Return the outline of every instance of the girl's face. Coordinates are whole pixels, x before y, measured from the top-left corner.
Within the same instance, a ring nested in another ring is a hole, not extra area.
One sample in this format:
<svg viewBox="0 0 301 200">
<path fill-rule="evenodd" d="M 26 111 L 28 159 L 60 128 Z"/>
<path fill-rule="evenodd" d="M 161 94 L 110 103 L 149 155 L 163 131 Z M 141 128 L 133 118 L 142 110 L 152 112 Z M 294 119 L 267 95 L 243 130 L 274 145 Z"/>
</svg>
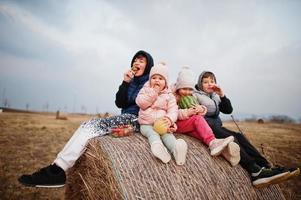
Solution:
<svg viewBox="0 0 301 200">
<path fill-rule="evenodd" d="M 146 67 L 147 63 L 147 59 L 146 58 L 141 56 L 142 57 L 139 57 L 135 58 L 132 66 L 132 70 L 134 68 L 136 78 L 137 77 L 142 76 Z"/>
<path fill-rule="evenodd" d="M 182 88 L 178 90 L 178 94 L 181 96 L 191 96 L 193 92 L 193 89 L 191 88 Z"/>
<path fill-rule="evenodd" d="M 203 78 L 202 81 L 202 85 L 203 91 L 210 94 L 214 92 L 215 91 L 211 88 L 215 85 L 215 83 L 214 79 L 213 79 L 210 77 L 206 78 Z"/>
<path fill-rule="evenodd" d="M 157 87 L 158 87 L 161 92 L 166 86 L 166 81 L 164 77 L 158 74 L 154 74 L 151 78 L 150 81 L 150 85 L 152 88 Z"/>
</svg>

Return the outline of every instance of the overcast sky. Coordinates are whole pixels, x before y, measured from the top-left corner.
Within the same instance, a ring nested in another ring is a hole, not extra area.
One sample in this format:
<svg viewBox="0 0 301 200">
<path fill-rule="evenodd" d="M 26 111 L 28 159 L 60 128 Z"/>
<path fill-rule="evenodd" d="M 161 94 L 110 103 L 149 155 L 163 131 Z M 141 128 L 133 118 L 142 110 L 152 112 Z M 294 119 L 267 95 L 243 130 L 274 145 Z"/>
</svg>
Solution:
<svg viewBox="0 0 301 200">
<path fill-rule="evenodd" d="M 29 104 L 29 109 L 42 110 L 49 104 L 49 110 L 82 111 L 84 106 L 89 113 L 102 112 L 119 112 L 114 103 L 115 94 L 122 79 L 124 71 L 128 69 L 132 57 L 138 50 L 143 49 L 152 55 L 155 62 L 164 61 L 169 65 L 171 82 L 175 81 L 178 72 L 182 66 L 190 66 L 197 76 L 204 70 L 210 70 L 216 74 L 218 83 L 232 102 L 236 114 L 246 113 L 258 115 L 265 114 L 283 114 L 297 119 L 301 117 L 301 11 L 301 0 L 251 1 L 221 1 L 165 0 L 145 1 L 55 0 L 49 1 L 31 0 L 0 0 L 0 77 L 1 107 L 6 98 L 11 106 L 24 109 Z"/>
</svg>

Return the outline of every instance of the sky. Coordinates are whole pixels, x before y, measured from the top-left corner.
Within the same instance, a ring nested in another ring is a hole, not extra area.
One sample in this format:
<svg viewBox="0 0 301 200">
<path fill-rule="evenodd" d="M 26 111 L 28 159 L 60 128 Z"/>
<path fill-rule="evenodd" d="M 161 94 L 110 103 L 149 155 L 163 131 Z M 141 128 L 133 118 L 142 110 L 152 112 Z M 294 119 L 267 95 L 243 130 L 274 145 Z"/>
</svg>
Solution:
<svg viewBox="0 0 301 200">
<path fill-rule="evenodd" d="M 122 81 L 124 72 L 129 69 L 132 56 L 139 50 L 145 50 L 153 56 L 155 63 L 163 61 L 169 66 L 170 83 L 175 82 L 178 73 L 183 66 L 188 66 L 195 72 L 195 82 L 199 74 L 205 70 L 213 71 L 216 75 L 218 83 L 232 102 L 234 110 L 234 116 L 246 114 L 256 116 L 269 114 L 286 115 L 301 120 L 301 54 L 301 0 L 252 1 L 236 0 L 224 1 L 164 0 L 144 1 L 60 0 L 0 0 L 0 107 L 6 102 L 10 107 L 23 109 L 51 111 L 99 113 L 103 112 L 120 113 L 114 103 L 117 90 Z"/>
</svg>

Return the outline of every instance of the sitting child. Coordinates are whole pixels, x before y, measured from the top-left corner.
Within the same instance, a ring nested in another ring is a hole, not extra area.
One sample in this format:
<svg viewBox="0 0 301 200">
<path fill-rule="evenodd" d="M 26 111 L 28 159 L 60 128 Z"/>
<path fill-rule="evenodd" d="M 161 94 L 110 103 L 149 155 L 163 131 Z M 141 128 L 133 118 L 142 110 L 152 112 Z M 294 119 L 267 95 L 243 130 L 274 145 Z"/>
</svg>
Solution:
<svg viewBox="0 0 301 200">
<path fill-rule="evenodd" d="M 205 118 L 217 138 L 226 138 L 230 136 L 235 136 L 235 142 L 239 145 L 240 149 L 240 154 L 241 158 L 240 163 L 249 173 L 251 176 L 253 186 L 257 188 L 265 187 L 272 184 L 276 184 L 293 177 L 298 176 L 300 172 L 300 168 L 292 168 L 288 169 L 280 167 L 271 168 L 270 164 L 257 150 L 242 133 L 235 132 L 223 127 L 222 122 L 219 116 L 220 112 L 227 114 L 232 113 L 233 109 L 230 101 L 225 95 L 222 89 L 216 83 L 216 78 L 213 72 L 205 71 L 200 74 L 194 95 L 197 99 L 200 104 L 206 106 L 207 110 Z M 231 156 L 231 152 L 227 152 L 228 148 L 223 152 Z"/>
<path fill-rule="evenodd" d="M 168 163 L 171 159 L 170 152 L 169 154 L 168 149 L 173 155 L 175 159 L 177 165 L 182 165 L 185 163 L 187 151 L 187 146 L 186 142 L 182 139 L 176 139 L 172 132 L 176 131 L 176 126 L 175 122 L 177 119 L 178 111 L 178 107 L 176 103 L 176 100 L 170 89 L 168 87 L 168 76 L 167 67 L 164 63 L 160 63 L 152 68 L 150 72 L 149 81 L 145 83 L 143 87 L 140 91 L 136 99 L 136 103 L 140 108 L 138 120 L 141 126 L 140 127 L 141 134 L 148 138 L 149 143 L 151 147 L 151 151 L 155 157 L 159 158 L 163 163 Z M 161 120 L 163 125 L 167 127 L 165 132 L 161 132 L 157 131 L 153 126 L 156 120 Z"/>
<path fill-rule="evenodd" d="M 204 143 L 209 146 L 211 156 L 216 156 L 220 155 L 223 150 L 234 140 L 234 136 L 230 136 L 224 139 L 216 139 L 211 129 L 202 115 L 205 115 L 207 110 L 205 106 L 203 106 L 196 104 L 189 108 L 179 109 L 178 120 L 176 123 L 178 128 L 177 131 L 179 133 L 186 134 L 196 138 L 200 140 Z M 175 85 L 174 91 L 177 101 L 179 105 L 182 103 L 181 100 L 184 97 L 190 96 L 190 98 L 196 98 L 192 96 L 193 92 L 194 84 L 194 76 L 192 71 L 188 67 L 184 67 L 179 73 L 178 76 L 177 81 Z"/>
</svg>

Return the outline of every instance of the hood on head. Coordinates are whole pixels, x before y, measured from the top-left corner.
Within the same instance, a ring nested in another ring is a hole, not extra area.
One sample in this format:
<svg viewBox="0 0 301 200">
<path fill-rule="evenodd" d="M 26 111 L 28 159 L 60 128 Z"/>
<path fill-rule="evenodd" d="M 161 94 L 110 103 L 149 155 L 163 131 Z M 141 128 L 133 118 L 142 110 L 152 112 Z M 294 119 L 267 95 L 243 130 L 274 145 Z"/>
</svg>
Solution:
<svg viewBox="0 0 301 200">
<path fill-rule="evenodd" d="M 216 78 L 214 73 L 210 71 L 203 71 L 199 76 L 197 84 L 196 83 L 195 88 L 198 90 L 202 90 L 203 92 L 202 81 L 203 78 L 206 72 L 207 74 L 208 72 L 212 74 L 214 79 L 215 83 L 217 83 Z"/>
<path fill-rule="evenodd" d="M 133 65 L 134 61 L 136 58 L 137 57 L 141 55 L 145 57 L 146 57 L 147 63 L 147 64 L 145 68 L 144 72 L 142 76 L 149 74 L 151 69 L 154 64 L 153 63 L 153 59 L 151 55 L 145 51 L 141 50 L 137 52 L 132 59 L 131 63 L 131 67 Z"/>
</svg>

